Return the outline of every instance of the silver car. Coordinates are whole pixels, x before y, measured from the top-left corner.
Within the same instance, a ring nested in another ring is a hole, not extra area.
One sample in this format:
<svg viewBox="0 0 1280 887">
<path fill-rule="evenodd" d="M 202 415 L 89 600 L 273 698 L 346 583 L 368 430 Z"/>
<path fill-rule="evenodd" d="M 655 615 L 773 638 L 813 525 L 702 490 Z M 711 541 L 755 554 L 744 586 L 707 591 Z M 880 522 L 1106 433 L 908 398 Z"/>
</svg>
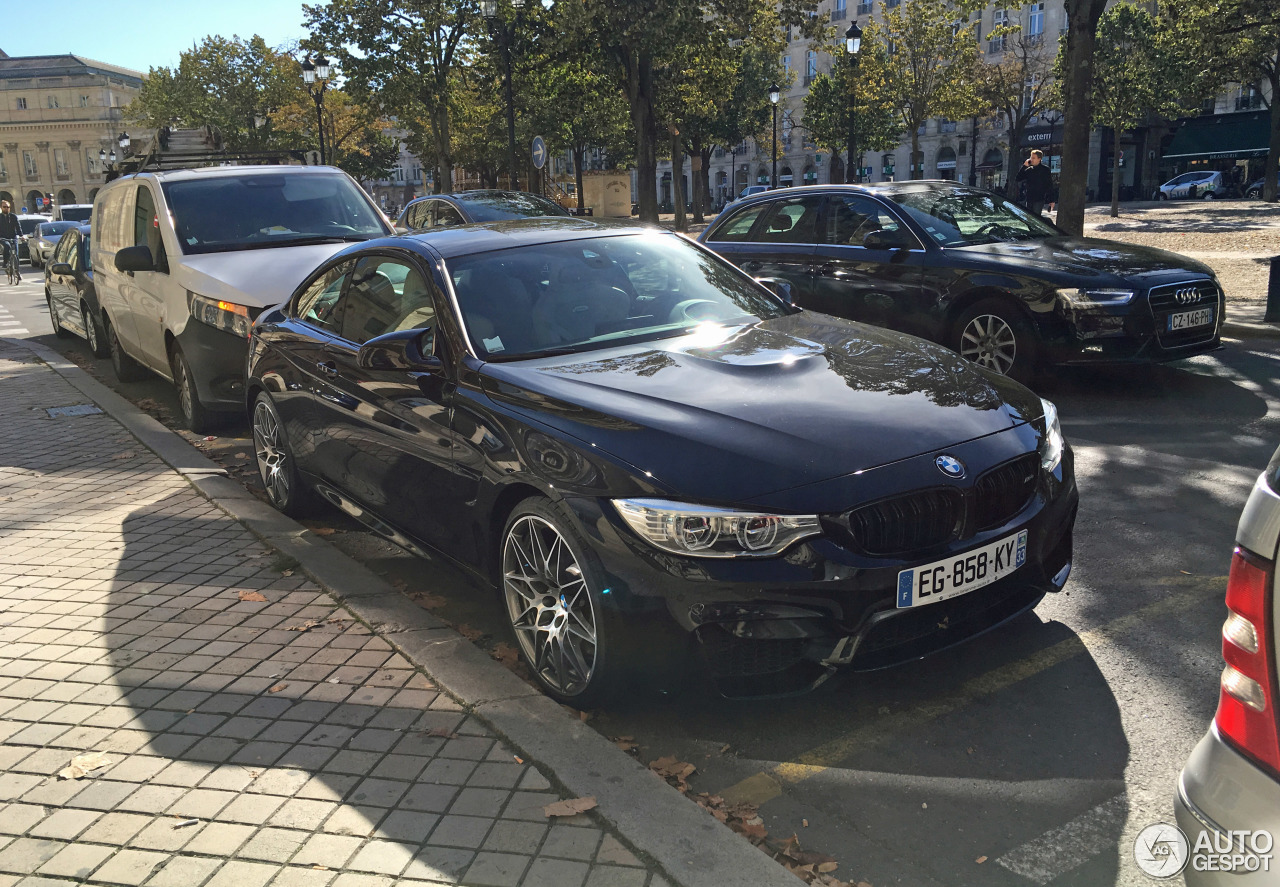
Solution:
<svg viewBox="0 0 1280 887">
<path fill-rule="evenodd" d="M 1219 171 L 1197 171 L 1182 174 L 1159 186 L 1154 196 L 1156 200 L 1199 198 L 1209 200 L 1226 197 L 1228 191 L 1225 176 Z"/>
<path fill-rule="evenodd" d="M 34 231 L 28 239 L 29 260 L 34 267 L 43 267 L 56 247 L 61 237 L 65 232 L 77 227 L 82 223 L 74 221 L 58 221 L 56 222 L 44 222 L 37 225 Z"/>
<path fill-rule="evenodd" d="M 1179 778 L 1175 804 L 1176 819 L 1188 842 L 1189 858 L 1184 873 L 1187 887 L 1275 885 L 1280 880 L 1280 849 L 1270 846 L 1280 834 L 1280 720 L 1276 665 L 1276 639 L 1280 616 L 1275 606 L 1277 583 L 1276 562 L 1280 531 L 1280 453 L 1278 449 L 1249 497 L 1238 526 L 1226 593 L 1227 617 L 1221 633 L 1225 667 L 1221 678 L 1218 710 L 1206 736 L 1196 745 Z"/>
</svg>

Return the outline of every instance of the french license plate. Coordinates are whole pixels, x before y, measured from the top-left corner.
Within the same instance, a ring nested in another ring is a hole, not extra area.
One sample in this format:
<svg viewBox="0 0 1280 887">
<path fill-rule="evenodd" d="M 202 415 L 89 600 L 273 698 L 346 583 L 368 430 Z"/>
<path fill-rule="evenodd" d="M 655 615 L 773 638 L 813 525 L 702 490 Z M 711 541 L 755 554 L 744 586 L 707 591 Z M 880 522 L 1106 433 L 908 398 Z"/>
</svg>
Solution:
<svg viewBox="0 0 1280 887">
<path fill-rule="evenodd" d="M 1167 321 L 1167 332 L 1173 332 L 1213 323 L 1215 309 L 1211 307 L 1182 312 L 1169 315 Z"/>
<path fill-rule="evenodd" d="M 946 600 L 982 587 L 1008 575 L 1025 564 L 1028 533 L 1024 530 L 977 549 L 973 550 L 933 563 L 901 571 L 898 577 L 897 608 L 903 608 L 922 606 Z"/>
</svg>

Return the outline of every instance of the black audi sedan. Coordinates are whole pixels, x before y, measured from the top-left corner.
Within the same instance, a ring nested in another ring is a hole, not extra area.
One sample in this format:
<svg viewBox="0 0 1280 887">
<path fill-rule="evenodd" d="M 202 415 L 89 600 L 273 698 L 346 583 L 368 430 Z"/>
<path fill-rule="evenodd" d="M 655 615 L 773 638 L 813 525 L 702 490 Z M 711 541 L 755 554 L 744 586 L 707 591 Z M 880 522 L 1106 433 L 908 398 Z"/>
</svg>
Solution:
<svg viewBox="0 0 1280 887">
<path fill-rule="evenodd" d="M 825 313 L 909 332 L 946 345 L 980 365 L 1027 382 L 1041 364 L 1152 362 L 1176 360 L 1219 348 L 1224 309 L 1223 293 L 1210 267 L 1176 253 L 1101 239 L 1072 237 L 993 192 L 942 181 L 915 181 L 864 186 L 838 185 L 777 190 L 734 203 L 698 239 L 752 275 L 783 278 L 790 283 L 796 303 Z"/>
<path fill-rule="evenodd" d="M 1027 610 L 1068 581 L 1077 500 L 1072 458 L 1053 406 L 1017 383 L 925 340 L 799 309 L 709 250 L 675 234 L 637 225 L 545 218 L 469 226 L 371 241 L 340 251 L 308 277 L 287 303 L 260 316 L 252 330 L 246 391 L 259 470 L 274 506 L 298 514 L 314 492 L 405 548 L 446 557 L 497 590 L 520 652 L 549 696 L 579 706 L 593 705 L 641 674 L 696 648 L 723 692 L 735 695 L 803 690 L 843 666 L 871 669 L 912 659 L 974 636 Z"/>
</svg>

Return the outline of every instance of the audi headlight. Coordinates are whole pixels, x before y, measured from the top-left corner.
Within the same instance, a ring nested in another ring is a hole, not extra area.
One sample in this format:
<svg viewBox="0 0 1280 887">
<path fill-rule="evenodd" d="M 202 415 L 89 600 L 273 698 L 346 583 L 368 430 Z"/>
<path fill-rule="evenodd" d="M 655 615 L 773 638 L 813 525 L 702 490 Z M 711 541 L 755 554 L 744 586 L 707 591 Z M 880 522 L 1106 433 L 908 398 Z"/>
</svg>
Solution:
<svg viewBox="0 0 1280 887">
<path fill-rule="evenodd" d="M 1137 293 L 1132 290 L 1106 289 L 1064 288 L 1056 290 L 1057 295 L 1069 305 L 1080 308 L 1105 307 L 1113 307 L 1125 305 L 1131 302 Z"/>
<path fill-rule="evenodd" d="M 252 321 L 249 315 L 249 309 L 245 306 L 215 299 L 188 292 L 189 310 L 193 318 L 216 329 L 244 338 L 249 338 Z"/>
<path fill-rule="evenodd" d="M 747 512 L 654 499 L 613 499 L 613 505 L 632 530 L 655 547 L 671 553 L 712 558 L 757 557 L 776 555 L 798 540 L 822 532 L 817 515 L 787 515 Z"/>
<path fill-rule="evenodd" d="M 1045 436 L 1040 447 L 1041 463 L 1043 471 L 1050 473 L 1056 469 L 1061 461 L 1065 444 L 1056 407 L 1052 402 L 1042 398 L 1043 418 L 1045 426 Z"/>
</svg>

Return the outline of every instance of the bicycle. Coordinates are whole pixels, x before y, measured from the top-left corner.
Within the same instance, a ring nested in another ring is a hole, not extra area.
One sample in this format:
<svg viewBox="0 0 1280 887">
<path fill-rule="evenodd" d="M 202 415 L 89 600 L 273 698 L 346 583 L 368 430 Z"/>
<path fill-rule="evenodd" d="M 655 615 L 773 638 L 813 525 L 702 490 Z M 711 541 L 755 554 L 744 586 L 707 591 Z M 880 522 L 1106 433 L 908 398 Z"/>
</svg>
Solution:
<svg viewBox="0 0 1280 887">
<path fill-rule="evenodd" d="M 15 285 L 20 282 L 21 276 L 18 267 L 18 252 L 17 247 L 7 241 L 0 241 L 0 247 L 4 248 L 3 263 L 7 273 L 9 285 Z"/>
</svg>

